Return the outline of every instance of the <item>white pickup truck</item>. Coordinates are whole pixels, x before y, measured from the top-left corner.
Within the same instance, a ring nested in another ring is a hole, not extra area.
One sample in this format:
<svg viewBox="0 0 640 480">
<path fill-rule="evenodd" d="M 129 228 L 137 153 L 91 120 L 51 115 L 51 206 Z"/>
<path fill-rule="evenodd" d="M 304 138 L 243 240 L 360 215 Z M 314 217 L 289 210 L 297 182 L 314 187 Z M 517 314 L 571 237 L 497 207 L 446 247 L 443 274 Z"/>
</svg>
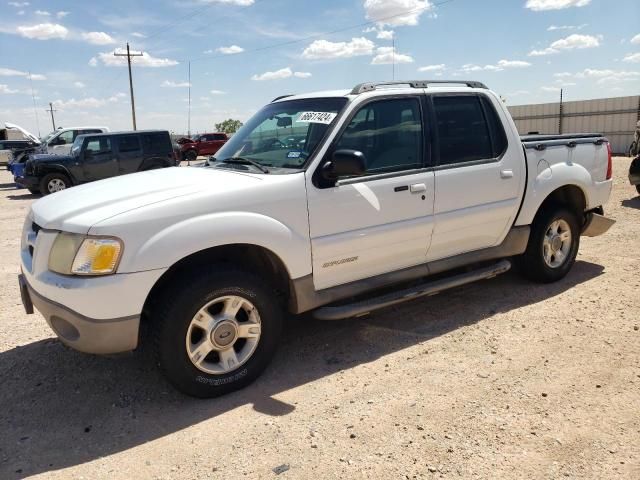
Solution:
<svg viewBox="0 0 640 480">
<path fill-rule="evenodd" d="M 520 137 L 501 99 L 479 82 L 409 81 L 361 84 L 350 90 L 280 97 L 265 106 L 242 127 L 205 167 L 163 169 L 104 180 L 51 195 L 34 203 L 25 221 L 21 247 L 21 295 L 28 314 L 37 308 L 63 343 L 83 352 L 106 354 L 137 348 L 141 322 L 148 324 L 162 370 L 179 390 L 198 397 L 211 397 L 245 386 L 261 373 L 276 350 L 286 310 L 294 314 L 312 311 L 317 319 L 332 320 L 356 317 L 386 306 L 500 274 L 517 261 L 523 274 L 535 281 L 550 282 L 564 278 L 575 261 L 581 235 L 601 235 L 614 223 L 602 215 L 612 187 L 609 141 L 598 134 Z"/>
</svg>

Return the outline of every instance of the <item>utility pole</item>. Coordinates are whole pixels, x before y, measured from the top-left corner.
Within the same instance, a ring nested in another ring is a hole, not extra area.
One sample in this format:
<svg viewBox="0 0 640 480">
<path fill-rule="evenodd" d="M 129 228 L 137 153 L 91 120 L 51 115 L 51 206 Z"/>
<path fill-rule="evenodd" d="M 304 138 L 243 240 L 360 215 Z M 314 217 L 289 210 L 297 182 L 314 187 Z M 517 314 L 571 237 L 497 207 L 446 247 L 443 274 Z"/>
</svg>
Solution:
<svg viewBox="0 0 640 480">
<path fill-rule="evenodd" d="M 188 63 L 188 132 L 187 137 L 190 138 L 190 124 L 191 104 L 191 85 L 190 64 L 190 60 Z"/>
<path fill-rule="evenodd" d="M 132 81 L 131 60 L 131 56 L 143 56 L 143 53 L 131 53 L 128 41 L 126 45 L 127 49 L 126 54 L 122 53 L 118 53 L 114 51 L 114 56 L 127 56 L 129 79 L 132 114 L 133 126 L 133 131 L 137 130 L 136 124 L 135 107 L 133 85 Z"/>
<path fill-rule="evenodd" d="M 557 133 L 562 134 L 563 132 L 563 124 L 562 126 L 563 120 L 563 90 L 561 87 L 560 91 L 560 95 L 559 114 L 559 123 L 558 128 L 559 132 Z"/>
<path fill-rule="evenodd" d="M 37 110 L 36 105 L 35 95 L 33 87 L 32 78 L 30 71 L 28 73 L 30 82 L 32 98 L 33 102 L 33 107 L 38 133 L 39 138 L 41 135 L 39 127 L 39 122 Z"/>
<path fill-rule="evenodd" d="M 396 80 L 395 79 L 395 32 L 393 32 L 392 41 L 392 81 Z"/>
<path fill-rule="evenodd" d="M 52 103 L 53 102 L 49 102 L 50 109 L 44 111 L 51 113 L 51 118 L 53 129 L 54 132 L 56 129 L 55 121 L 54 116 L 54 112 L 58 111 L 54 109 Z"/>
</svg>

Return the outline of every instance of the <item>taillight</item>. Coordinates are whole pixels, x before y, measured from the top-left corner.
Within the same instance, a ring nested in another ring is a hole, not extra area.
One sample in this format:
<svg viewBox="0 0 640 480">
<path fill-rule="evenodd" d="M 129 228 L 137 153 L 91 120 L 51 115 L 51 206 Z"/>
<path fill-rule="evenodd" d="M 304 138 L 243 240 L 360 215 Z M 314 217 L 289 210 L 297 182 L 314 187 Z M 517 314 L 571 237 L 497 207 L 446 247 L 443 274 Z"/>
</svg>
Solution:
<svg viewBox="0 0 640 480">
<path fill-rule="evenodd" d="M 612 178 L 612 151 L 610 142 L 607 142 L 608 161 L 606 179 L 608 180 Z"/>
</svg>

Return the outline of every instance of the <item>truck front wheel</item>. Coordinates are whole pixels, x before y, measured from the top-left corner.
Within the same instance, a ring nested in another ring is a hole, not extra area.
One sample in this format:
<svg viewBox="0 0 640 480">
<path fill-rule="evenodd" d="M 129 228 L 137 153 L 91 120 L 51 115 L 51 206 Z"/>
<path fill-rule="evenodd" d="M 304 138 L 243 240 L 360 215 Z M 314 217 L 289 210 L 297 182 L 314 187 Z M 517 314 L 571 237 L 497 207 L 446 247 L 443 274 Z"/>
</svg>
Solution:
<svg viewBox="0 0 640 480">
<path fill-rule="evenodd" d="M 523 275 L 532 280 L 543 283 L 549 283 L 562 279 L 569 272 L 573 265 L 579 248 L 580 230 L 578 219 L 574 213 L 563 207 L 552 207 L 544 210 L 537 216 L 532 225 L 530 237 L 525 253 L 517 259 L 519 268 Z"/>
<path fill-rule="evenodd" d="M 282 328 L 283 315 L 273 291 L 266 287 L 264 281 L 250 273 L 231 269 L 225 265 L 191 272 L 180 280 L 181 289 L 171 292 L 155 311 L 155 346 L 160 367 L 171 383 L 179 390 L 188 395 L 203 398 L 215 397 L 244 387 L 260 375 L 275 353 Z"/>
<path fill-rule="evenodd" d="M 70 180 L 66 175 L 58 173 L 52 173 L 44 176 L 40 182 L 40 186 L 39 190 L 43 195 L 47 195 L 53 193 L 66 189 L 72 186 Z"/>
</svg>

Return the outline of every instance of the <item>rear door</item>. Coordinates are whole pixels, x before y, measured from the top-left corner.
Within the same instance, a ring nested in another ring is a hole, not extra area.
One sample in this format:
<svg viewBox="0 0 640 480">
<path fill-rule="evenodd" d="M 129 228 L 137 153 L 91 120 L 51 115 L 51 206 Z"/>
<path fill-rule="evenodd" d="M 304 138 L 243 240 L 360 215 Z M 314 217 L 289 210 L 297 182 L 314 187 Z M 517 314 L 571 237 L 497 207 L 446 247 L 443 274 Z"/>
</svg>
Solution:
<svg viewBox="0 0 640 480">
<path fill-rule="evenodd" d="M 199 146 L 199 155 L 210 155 L 216 152 L 217 150 L 215 147 L 216 143 L 215 138 L 213 134 L 206 134 L 201 137 L 201 142 Z"/>
<path fill-rule="evenodd" d="M 118 162 L 112 149 L 111 140 L 110 136 L 99 136 L 97 137 L 90 137 L 85 140 L 82 153 L 83 169 L 86 181 L 92 181 L 117 176 L 119 172 Z"/>
<path fill-rule="evenodd" d="M 514 221 L 520 202 L 520 193 L 524 187 L 525 167 L 522 158 L 521 145 L 510 145 L 503 125 L 504 110 L 496 108 L 497 98 L 479 93 L 443 93 L 430 95 L 431 117 L 435 126 L 434 145 L 436 154 L 435 183 L 435 202 L 434 206 L 435 224 L 428 257 L 430 261 L 497 245 L 503 240 Z"/>
<path fill-rule="evenodd" d="M 119 169 L 119 174 L 126 174 L 136 172 L 139 170 L 142 162 L 142 148 L 139 134 L 127 134 L 119 135 L 114 138 L 117 148 L 117 157 Z"/>
<path fill-rule="evenodd" d="M 174 164 L 173 153 L 173 146 L 168 132 L 152 132 L 141 134 L 141 138 L 143 151 L 143 160 L 140 169 L 145 169 L 152 166 L 155 168 L 168 166 Z"/>
</svg>

